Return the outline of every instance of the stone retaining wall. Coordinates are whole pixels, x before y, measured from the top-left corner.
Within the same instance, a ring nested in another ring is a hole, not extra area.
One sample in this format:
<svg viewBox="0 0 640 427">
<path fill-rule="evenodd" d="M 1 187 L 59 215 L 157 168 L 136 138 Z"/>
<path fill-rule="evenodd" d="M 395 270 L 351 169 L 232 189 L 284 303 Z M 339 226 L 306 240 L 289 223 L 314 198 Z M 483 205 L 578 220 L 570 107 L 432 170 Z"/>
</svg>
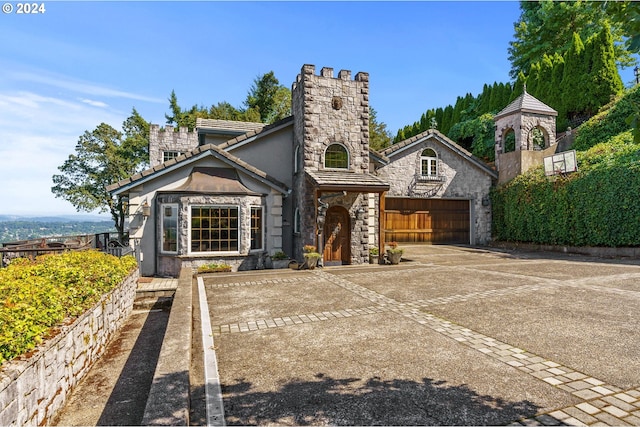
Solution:
<svg viewBox="0 0 640 427">
<path fill-rule="evenodd" d="M 0 426 L 10 426 L 43 425 L 48 424 L 63 405 L 68 395 L 106 348 L 106 344 L 132 311 L 139 273 L 137 269 L 125 279 L 122 284 L 105 296 L 91 309 L 86 312 L 69 325 L 62 327 L 59 334 L 36 348 L 36 352 L 28 358 L 18 359 L 3 364 L 0 373 Z"/>
</svg>

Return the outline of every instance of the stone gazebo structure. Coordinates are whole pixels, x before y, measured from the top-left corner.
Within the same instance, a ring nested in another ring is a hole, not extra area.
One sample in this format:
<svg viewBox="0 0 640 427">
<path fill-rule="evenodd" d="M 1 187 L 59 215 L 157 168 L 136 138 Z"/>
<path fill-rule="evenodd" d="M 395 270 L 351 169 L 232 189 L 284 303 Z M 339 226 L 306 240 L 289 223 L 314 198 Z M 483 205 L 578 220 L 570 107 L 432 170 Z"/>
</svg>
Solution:
<svg viewBox="0 0 640 427">
<path fill-rule="evenodd" d="M 523 93 L 495 116 L 495 161 L 499 174 L 498 184 L 502 184 L 531 168 L 542 163 L 544 157 L 554 154 L 557 148 L 556 139 L 556 123 L 557 111 L 545 104 L 528 93 L 525 85 Z"/>
</svg>

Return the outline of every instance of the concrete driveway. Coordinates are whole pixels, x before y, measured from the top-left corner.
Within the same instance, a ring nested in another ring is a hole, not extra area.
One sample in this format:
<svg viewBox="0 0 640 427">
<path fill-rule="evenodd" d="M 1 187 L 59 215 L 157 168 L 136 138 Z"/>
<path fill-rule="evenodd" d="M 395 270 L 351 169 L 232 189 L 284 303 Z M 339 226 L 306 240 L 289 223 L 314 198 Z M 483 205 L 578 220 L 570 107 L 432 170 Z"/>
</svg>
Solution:
<svg viewBox="0 0 640 427">
<path fill-rule="evenodd" d="M 535 424 L 640 425 L 640 264 L 636 261 L 611 260 L 555 254 L 497 251 L 464 247 L 406 245 L 404 261 L 398 266 L 345 266 L 303 271 L 280 270 L 205 276 L 204 280 L 226 421 L 230 425 L 426 425 Z"/>
</svg>

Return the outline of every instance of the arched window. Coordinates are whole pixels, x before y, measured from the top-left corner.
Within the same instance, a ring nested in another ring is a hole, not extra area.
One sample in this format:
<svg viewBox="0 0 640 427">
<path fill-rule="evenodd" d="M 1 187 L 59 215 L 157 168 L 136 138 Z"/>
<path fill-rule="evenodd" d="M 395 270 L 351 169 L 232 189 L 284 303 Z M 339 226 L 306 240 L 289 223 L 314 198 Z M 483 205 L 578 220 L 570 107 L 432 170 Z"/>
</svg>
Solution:
<svg viewBox="0 0 640 427">
<path fill-rule="evenodd" d="M 300 149 L 300 145 L 297 145 L 295 149 L 294 156 L 294 173 L 297 173 L 298 171 L 299 165 L 298 167 L 299 161 Z"/>
<path fill-rule="evenodd" d="M 334 169 L 349 169 L 349 155 L 346 147 L 341 144 L 335 143 L 328 146 L 325 152 L 324 167 Z"/>
<path fill-rule="evenodd" d="M 547 138 L 546 134 L 543 128 L 539 127 L 535 127 L 529 132 L 528 139 L 528 150 L 542 150 L 546 148 L 547 142 L 546 143 Z"/>
<path fill-rule="evenodd" d="M 505 131 L 503 138 L 503 153 L 505 153 L 515 151 L 515 144 L 516 140 L 515 135 L 515 131 L 512 129 L 514 128 L 510 128 Z"/>
<path fill-rule="evenodd" d="M 428 179 L 435 179 L 438 177 L 437 156 L 436 152 L 430 148 L 426 148 L 421 154 L 421 177 Z"/>
<path fill-rule="evenodd" d="M 294 233 L 300 233 L 300 221 L 301 223 L 300 214 L 299 208 L 296 207 L 294 215 Z"/>
</svg>

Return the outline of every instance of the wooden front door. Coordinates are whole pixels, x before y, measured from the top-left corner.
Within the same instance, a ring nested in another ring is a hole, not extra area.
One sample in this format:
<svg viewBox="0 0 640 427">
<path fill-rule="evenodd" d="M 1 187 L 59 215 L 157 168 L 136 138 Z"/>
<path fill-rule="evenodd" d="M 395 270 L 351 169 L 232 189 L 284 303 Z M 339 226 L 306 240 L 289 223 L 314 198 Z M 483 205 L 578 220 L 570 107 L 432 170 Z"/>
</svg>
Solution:
<svg viewBox="0 0 640 427">
<path fill-rule="evenodd" d="M 349 213 L 344 207 L 338 206 L 332 206 L 327 211 L 323 232 L 324 240 L 324 261 L 325 265 L 331 265 L 350 264 L 350 230 Z"/>
</svg>

